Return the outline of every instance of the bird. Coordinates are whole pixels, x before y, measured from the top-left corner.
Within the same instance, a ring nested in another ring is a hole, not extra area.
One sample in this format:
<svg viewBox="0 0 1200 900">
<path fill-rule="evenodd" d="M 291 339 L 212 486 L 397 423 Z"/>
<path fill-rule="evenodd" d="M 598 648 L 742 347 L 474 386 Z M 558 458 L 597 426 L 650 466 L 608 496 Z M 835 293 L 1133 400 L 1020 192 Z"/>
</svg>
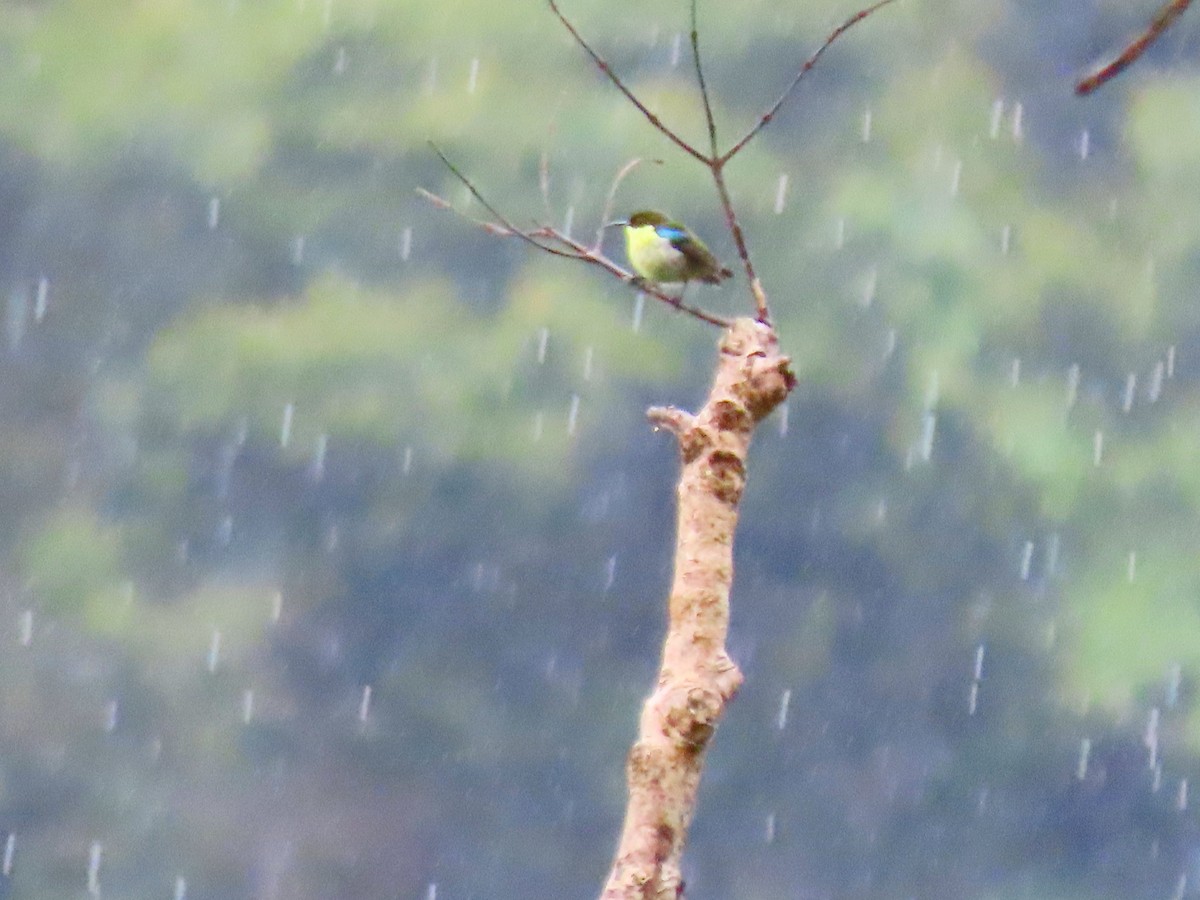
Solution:
<svg viewBox="0 0 1200 900">
<path fill-rule="evenodd" d="M 659 211 L 643 210 L 634 213 L 626 220 L 610 223 L 624 226 L 626 253 L 631 266 L 641 279 L 658 284 L 672 284 L 699 281 L 714 285 L 734 275 L 731 270 L 722 266 L 703 242 L 685 226 L 670 219 Z"/>
</svg>

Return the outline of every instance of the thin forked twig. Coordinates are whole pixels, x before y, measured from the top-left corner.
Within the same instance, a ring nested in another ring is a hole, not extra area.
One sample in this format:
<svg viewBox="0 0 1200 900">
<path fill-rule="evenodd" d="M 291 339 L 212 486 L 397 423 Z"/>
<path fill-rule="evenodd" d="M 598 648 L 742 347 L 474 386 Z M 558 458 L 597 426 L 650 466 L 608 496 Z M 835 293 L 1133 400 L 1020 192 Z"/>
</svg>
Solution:
<svg viewBox="0 0 1200 900">
<path fill-rule="evenodd" d="M 476 200 L 512 235 L 540 249 L 553 255 L 572 257 L 576 255 L 550 247 L 536 240 L 532 235 L 517 227 L 485 199 L 467 176 L 453 164 L 445 154 L 432 140 L 428 144 L 443 163 L 467 189 Z M 486 227 L 491 224 L 489 230 L 496 231 L 495 224 L 478 222 Z M 424 195 L 432 197 L 428 192 L 423 192 Z M 437 198 L 442 204 L 447 202 Z"/>
<path fill-rule="evenodd" d="M 616 194 L 619 186 L 626 176 L 642 163 L 647 161 L 657 164 L 661 164 L 662 160 L 655 159 L 647 160 L 640 158 L 633 158 L 618 171 L 613 180 L 606 198 L 592 251 L 598 252 L 603 241 L 605 230 L 612 214 Z"/>
<path fill-rule="evenodd" d="M 1080 95 L 1089 94 L 1117 75 L 1134 62 L 1159 38 L 1190 5 L 1191 0 L 1170 0 L 1159 11 L 1146 30 L 1132 41 L 1111 61 L 1102 65 L 1076 83 L 1075 92 Z"/>
<path fill-rule="evenodd" d="M 551 255 L 577 260 L 603 269 L 626 283 L 636 284 L 643 293 L 693 318 L 726 329 L 732 324 L 731 320 L 683 302 L 681 297 L 669 294 L 652 284 L 647 283 L 599 252 L 599 248 L 589 248 L 560 230 L 549 226 L 541 226 L 529 231 L 518 228 L 485 199 L 467 176 L 453 164 L 437 146 L 430 142 L 435 152 L 445 165 L 483 207 L 496 218 L 495 222 L 475 218 L 455 209 L 449 201 L 427 190 L 419 188 L 415 192 L 437 208 L 453 212 L 493 235 L 504 237 L 515 237 Z M 618 173 L 618 180 L 639 161 L 634 161 Z"/>
<path fill-rule="evenodd" d="M 715 160 L 718 155 L 715 121 L 710 98 L 705 82 L 700 55 L 697 18 L 697 0 L 690 0 L 690 20 L 691 29 L 690 36 L 694 65 L 705 114 L 710 146 L 709 158 Z"/>
<path fill-rule="evenodd" d="M 636 96 L 613 71 L 605 59 L 592 48 L 560 10 L 555 0 L 547 0 L 549 7 L 576 42 L 591 58 L 596 65 L 614 85 L 656 129 L 689 155 L 707 164 L 711 161 L 671 129 Z"/>
<path fill-rule="evenodd" d="M 733 157 L 761 131 L 771 121 L 802 79 L 816 64 L 819 59 L 829 47 L 849 29 L 881 8 L 889 4 L 895 0 L 880 0 L 874 4 L 857 12 L 832 31 L 821 45 L 802 65 L 791 82 L 776 101 L 751 129 L 727 151 L 719 157 L 719 162 L 723 164 Z"/>
</svg>

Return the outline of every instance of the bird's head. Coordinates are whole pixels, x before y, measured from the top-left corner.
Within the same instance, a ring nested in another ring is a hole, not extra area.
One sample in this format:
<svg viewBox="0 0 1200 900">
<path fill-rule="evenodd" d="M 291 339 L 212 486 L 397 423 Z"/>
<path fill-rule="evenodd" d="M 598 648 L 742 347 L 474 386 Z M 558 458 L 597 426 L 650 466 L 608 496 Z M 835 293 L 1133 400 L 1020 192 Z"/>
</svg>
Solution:
<svg viewBox="0 0 1200 900">
<path fill-rule="evenodd" d="M 667 216 L 660 212 L 652 210 L 644 210 L 633 213 L 628 220 L 628 224 L 632 227 L 641 227 L 650 226 L 655 227 L 668 224 L 669 220 Z"/>
</svg>

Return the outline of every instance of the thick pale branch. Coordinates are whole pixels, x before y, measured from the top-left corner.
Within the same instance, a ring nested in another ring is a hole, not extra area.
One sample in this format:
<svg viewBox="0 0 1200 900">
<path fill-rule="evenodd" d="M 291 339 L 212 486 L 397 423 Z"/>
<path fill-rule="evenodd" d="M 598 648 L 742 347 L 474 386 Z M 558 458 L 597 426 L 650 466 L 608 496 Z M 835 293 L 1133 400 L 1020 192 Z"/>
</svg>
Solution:
<svg viewBox="0 0 1200 900">
<path fill-rule="evenodd" d="M 653 424 L 675 433 L 681 454 L 674 578 L 668 604 L 669 619 L 657 685 L 644 704 L 637 738 L 627 760 L 628 804 L 620 845 L 601 900 L 677 900 L 682 894 L 681 858 L 695 806 L 705 750 L 725 709 L 742 683 L 742 674 L 725 649 L 733 568 L 733 541 L 745 479 L 747 454 L 755 426 L 786 398 L 795 382 L 787 357 L 780 354 L 774 329 L 758 320 L 737 319 L 722 337 L 716 377 L 705 404 L 695 416 L 674 408 L 654 408 L 648 413 Z"/>
</svg>

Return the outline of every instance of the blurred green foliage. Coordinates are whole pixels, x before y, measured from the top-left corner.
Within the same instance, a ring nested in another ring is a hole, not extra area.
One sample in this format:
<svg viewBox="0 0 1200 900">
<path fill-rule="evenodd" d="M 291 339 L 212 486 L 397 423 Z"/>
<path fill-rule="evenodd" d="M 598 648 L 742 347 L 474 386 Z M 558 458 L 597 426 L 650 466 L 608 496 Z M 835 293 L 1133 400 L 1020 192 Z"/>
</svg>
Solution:
<svg viewBox="0 0 1200 900">
<path fill-rule="evenodd" d="M 0 874 L 1 896 L 78 897 L 93 843 L 101 845 L 100 884 L 108 895 L 205 897 L 588 896 L 602 879 L 622 805 L 621 760 L 655 664 L 670 562 L 674 447 L 643 422 L 648 403 L 695 404 L 710 376 L 716 335 L 595 273 L 498 238 L 416 196 L 425 187 L 473 217 L 484 214 L 426 146 L 433 138 L 516 223 L 545 220 L 590 236 L 614 172 L 635 156 L 647 160 L 620 187 L 617 208 L 660 207 L 693 224 L 726 263 L 735 257 L 706 178 L 621 99 L 540 4 L 359 0 L 50 2 L 6 4 L 0 34 L 0 252 L 8 301 L 0 357 L 0 578 L 6 600 L 0 623 L 0 832 L 14 835 L 14 866 Z M 714 749 L 689 858 L 689 897 L 1185 897 L 1197 846 L 1186 781 L 1200 759 L 1197 529 L 1200 308 L 1194 33 L 1184 30 L 1087 102 L 1072 97 L 1070 76 L 1137 24 L 1125 5 L 904 0 L 846 34 L 729 172 L 731 190 L 801 382 L 786 411 L 761 428 L 739 533 L 732 647 L 750 677 Z M 701 3 L 701 37 L 723 144 L 749 129 L 815 45 L 853 8 Z M 580 1 L 565 10 L 649 106 L 692 141 L 705 135 L 688 54 L 686 4 L 636 9 Z M 731 316 L 748 310 L 743 284 L 688 297 Z"/>
</svg>

